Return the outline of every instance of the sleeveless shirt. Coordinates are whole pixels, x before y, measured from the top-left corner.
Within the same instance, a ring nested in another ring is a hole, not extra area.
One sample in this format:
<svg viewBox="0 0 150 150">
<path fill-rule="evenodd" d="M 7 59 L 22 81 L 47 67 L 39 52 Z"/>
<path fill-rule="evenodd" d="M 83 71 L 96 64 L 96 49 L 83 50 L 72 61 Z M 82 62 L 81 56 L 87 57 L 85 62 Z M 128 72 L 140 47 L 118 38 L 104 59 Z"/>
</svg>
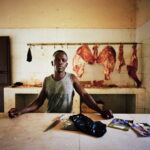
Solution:
<svg viewBox="0 0 150 150">
<path fill-rule="evenodd" d="M 58 81 L 53 79 L 52 75 L 49 76 L 45 78 L 44 85 L 43 84 L 46 95 L 47 99 L 48 99 L 47 112 L 58 113 L 56 112 L 63 113 L 70 113 L 72 110 L 73 98 L 74 94 L 74 90 L 72 78 L 72 74 L 68 73 L 66 73 L 65 77 Z"/>
</svg>

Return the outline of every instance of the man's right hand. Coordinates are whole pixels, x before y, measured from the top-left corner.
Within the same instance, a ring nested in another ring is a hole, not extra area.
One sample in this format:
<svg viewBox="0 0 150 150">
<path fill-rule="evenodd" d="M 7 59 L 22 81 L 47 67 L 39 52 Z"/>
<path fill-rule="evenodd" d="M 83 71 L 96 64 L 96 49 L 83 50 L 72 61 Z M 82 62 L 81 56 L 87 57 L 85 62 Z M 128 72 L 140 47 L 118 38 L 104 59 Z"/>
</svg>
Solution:
<svg viewBox="0 0 150 150">
<path fill-rule="evenodd" d="M 11 118 L 15 118 L 21 115 L 22 113 L 18 110 L 15 108 L 11 108 L 8 113 L 9 117 Z"/>
</svg>

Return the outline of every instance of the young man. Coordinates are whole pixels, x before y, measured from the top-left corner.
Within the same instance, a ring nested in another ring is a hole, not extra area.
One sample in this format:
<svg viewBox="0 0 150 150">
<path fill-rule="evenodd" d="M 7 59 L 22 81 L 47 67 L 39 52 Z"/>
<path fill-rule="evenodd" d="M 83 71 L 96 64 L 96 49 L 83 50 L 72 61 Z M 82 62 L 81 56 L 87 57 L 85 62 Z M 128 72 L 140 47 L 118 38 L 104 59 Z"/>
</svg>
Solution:
<svg viewBox="0 0 150 150">
<path fill-rule="evenodd" d="M 44 102 L 47 97 L 48 101 L 47 112 L 52 112 L 52 113 L 56 112 L 61 113 L 68 113 L 72 111 L 73 98 L 74 94 L 74 88 L 80 96 L 81 98 L 89 107 L 98 112 L 103 116 L 101 117 L 108 119 L 113 117 L 113 116 L 110 111 L 106 110 L 104 111 L 100 109 L 94 100 L 84 89 L 80 84 L 79 81 L 75 75 L 68 73 L 64 72 L 68 64 L 68 59 L 67 55 L 64 51 L 60 50 L 57 50 L 53 55 L 53 61 L 51 62 L 53 67 L 54 67 L 54 74 L 51 75 L 45 78 L 42 89 L 40 93 L 38 98 L 30 105 L 21 110 L 16 110 L 18 109 L 13 108 L 8 112 L 10 117 L 14 118 L 22 114 L 30 112 L 33 112 L 39 109 L 39 108 Z"/>
</svg>

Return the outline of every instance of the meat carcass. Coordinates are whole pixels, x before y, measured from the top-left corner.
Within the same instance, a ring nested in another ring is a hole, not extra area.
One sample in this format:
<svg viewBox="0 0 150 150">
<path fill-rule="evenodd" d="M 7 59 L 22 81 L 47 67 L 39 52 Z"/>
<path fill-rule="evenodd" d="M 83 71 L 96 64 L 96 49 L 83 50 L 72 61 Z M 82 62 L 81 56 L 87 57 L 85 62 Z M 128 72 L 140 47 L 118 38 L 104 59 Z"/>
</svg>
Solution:
<svg viewBox="0 0 150 150">
<path fill-rule="evenodd" d="M 87 45 L 84 45 L 78 48 L 76 54 L 80 56 L 81 56 L 82 59 L 86 62 L 90 64 L 93 64 L 94 62 L 94 58 L 90 49 Z"/>
<path fill-rule="evenodd" d="M 115 66 L 116 60 L 116 54 L 115 49 L 111 46 L 106 46 L 100 53 L 96 60 L 97 63 L 105 65 L 104 66 L 104 70 L 105 80 L 110 80 L 110 73 L 113 72 Z"/>
<path fill-rule="evenodd" d="M 73 59 L 73 70 L 76 72 L 77 76 L 81 78 L 84 72 L 85 63 L 88 62 L 86 63 L 93 64 L 94 62 L 94 58 L 90 49 L 87 45 L 82 45 L 84 46 L 79 47 L 77 50 L 75 55 Z"/>
<path fill-rule="evenodd" d="M 121 68 L 121 67 L 125 65 L 125 62 L 123 54 L 124 54 L 123 49 L 123 44 L 120 44 L 119 49 L 118 60 L 119 58 L 119 65 L 117 69 L 120 74 Z"/>
<path fill-rule="evenodd" d="M 79 78 L 81 78 L 84 72 L 85 62 L 81 57 L 81 56 L 76 54 L 73 58 L 73 69 L 76 73 Z"/>
<path fill-rule="evenodd" d="M 137 72 L 138 64 L 137 51 L 136 46 L 138 45 L 135 44 L 131 47 L 133 48 L 133 52 L 131 58 L 130 64 L 128 66 L 127 64 L 128 75 L 132 78 L 133 78 L 137 85 L 137 87 L 140 87 L 141 86 L 141 82 L 138 78 L 136 72 Z"/>
<path fill-rule="evenodd" d="M 110 71 L 111 73 L 114 69 L 116 60 L 116 53 L 113 47 L 111 46 L 106 46 L 98 56 L 98 47 L 97 45 L 93 47 L 93 56 L 90 48 L 86 45 L 84 45 L 80 47 L 77 50 L 76 54 L 73 59 L 73 69 L 76 73 L 78 77 L 82 77 L 82 76 L 84 72 L 85 63 L 94 64 L 94 62 L 105 65 L 104 66 L 105 81 L 106 80 L 110 80 Z"/>
</svg>

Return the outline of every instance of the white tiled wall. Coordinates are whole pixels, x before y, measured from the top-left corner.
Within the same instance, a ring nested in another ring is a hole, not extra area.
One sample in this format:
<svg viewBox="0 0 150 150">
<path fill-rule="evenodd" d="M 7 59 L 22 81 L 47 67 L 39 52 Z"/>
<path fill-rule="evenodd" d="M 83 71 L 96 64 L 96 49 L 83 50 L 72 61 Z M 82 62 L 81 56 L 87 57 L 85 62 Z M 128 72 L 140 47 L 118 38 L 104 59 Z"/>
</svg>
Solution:
<svg viewBox="0 0 150 150">
<path fill-rule="evenodd" d="M 136 41 L 144 43 L 142 45 L 142 73 L 143 85 L 146 89 L 145 104 L 145 111 L 146 113 L 150 113 L 150 21 L 146 23 L 145 24 L 138 28 L 137 27 L 136 34 Z"/>
<path fill-rule="evenodd" d="M 32 62 L 27 62 L 26 59 L 28 48 L 27 43 L 49 43 L 54 42 L 58 43 L 63 42 L 61 43 L 68 42 L 66 43 L 72 42 L 76 43 L 77 42 L 135 42 L 135 30 L 131 29 L 0 29 L 0 36 L 10 36 L 11 40 L 12 76 L 13 82 L 21 81 L 22 82 L 33 84 L 43 81 L 44 77 L 52 73 L 54 68 L 51 65 L 51 60 L 53 52 L 58 49 L 62 49 L 66 51 L 69 56 L 69 65 L 67 69 L 68 72 L 73 72 L 72 67 L 72 58 L 76 51 L 79 46 L 50 46 L 37 46 L 31 47 L 32 56 L 33 58 Z M 111 80 L 105 82 L 108 83 L 122 85 L 135 85 L 134 81 L 127 75 L 127 71 L 125 65 L 122 69 L 120 75 L 116 70 L 118 64 L 117 60 L 114 72 L 111 75 Z M 103 80 L 104 78 L 103 70 L 103 66 L 98 64 L 90 65 L 86 64 L 85 72 L 83 76 L 80 80 Z M 126 64 L 129 64 L 132 51 L 132 45 L 124 47 L 124 55 Z M 138 52 L 139 62 L 138 75 L 141 79 L 141 53 L 139 47 Z M 119 45 L 113 45 L 116 51 L 118 57 L 118 49 Z M 101 51 L 105 47 L 101 45 L 98 50 Z M 92 46 L 89 47 L 92 49 Z M 146 60 L 146 55 L 145 58 Z"/>
</svg>

